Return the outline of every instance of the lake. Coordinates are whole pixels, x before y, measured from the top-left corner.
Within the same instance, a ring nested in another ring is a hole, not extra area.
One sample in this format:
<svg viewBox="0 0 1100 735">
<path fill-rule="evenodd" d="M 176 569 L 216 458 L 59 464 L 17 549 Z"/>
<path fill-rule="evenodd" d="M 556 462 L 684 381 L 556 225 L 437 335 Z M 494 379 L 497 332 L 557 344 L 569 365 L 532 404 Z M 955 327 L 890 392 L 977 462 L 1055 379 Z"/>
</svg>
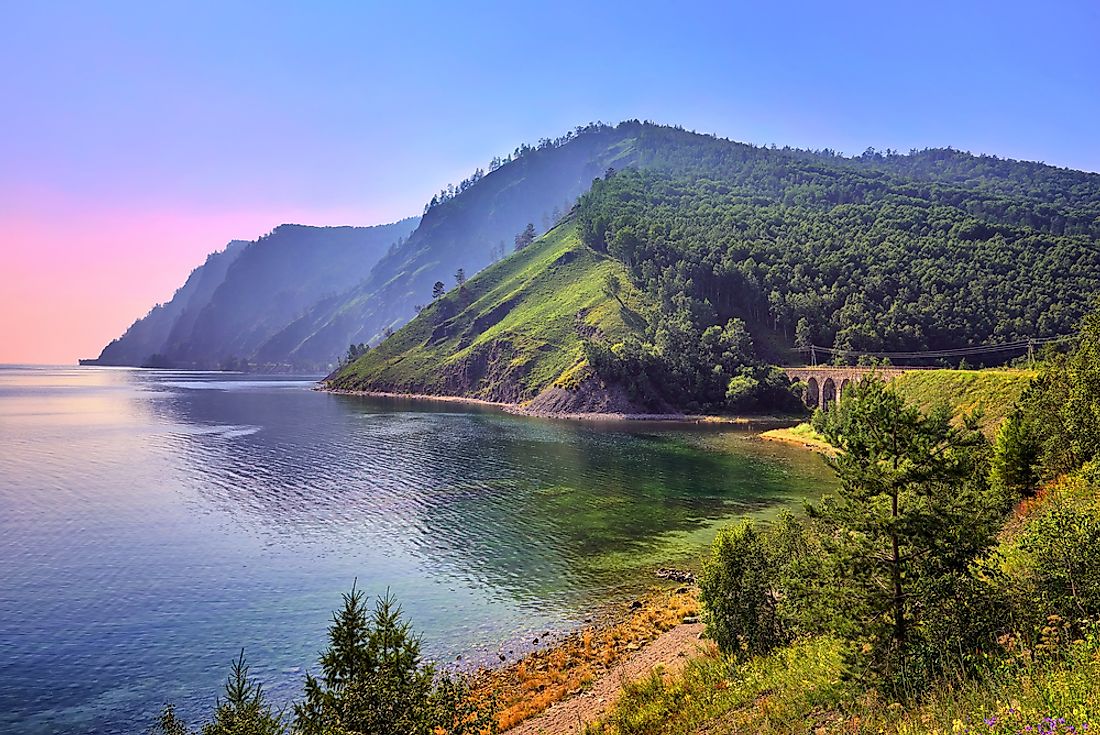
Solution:
<svg viewBox="0 0 1100 735">
<path fill-rule="evenodd" d="M 169 700 L 191 719 L 209 708 L 240 648 L 273 697 L 284 702 L 294 697 L 324 642 L 331 611 L 354 582 L 371 596 L 392 590 L 423 639 L 426 654 L 440 661 L 489 661 L 548 631 L 567 631 L 598 607 L 623 600 L 652 584 L 654 566 L 696 560 L 719 526 L 744 515 L 767 517 L 835 485 L 820 458 L 798 449 L 760 441 L 744 430 L 632 423 L 584 424 L 539 420 L 456 405 L 373 400 L 319 393 L 310 380 L 245 375 L 100 368 L 0 366 L 0 733 L 142 733 Z"/>
</svg>

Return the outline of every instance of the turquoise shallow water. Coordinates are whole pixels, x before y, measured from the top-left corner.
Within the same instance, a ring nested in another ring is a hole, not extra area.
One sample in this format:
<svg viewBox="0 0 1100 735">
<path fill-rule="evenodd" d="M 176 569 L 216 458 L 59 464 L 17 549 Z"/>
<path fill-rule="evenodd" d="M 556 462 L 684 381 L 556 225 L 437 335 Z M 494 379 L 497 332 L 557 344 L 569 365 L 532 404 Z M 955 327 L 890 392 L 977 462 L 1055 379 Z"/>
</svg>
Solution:
<svg viewBox="0 0 1100 735">
<path fill-rule="evenodd" d="M 355 579 L 370 595 L 392 590 L 424 638 L 425 651 L 442 662 L 489 660 L 548 630 L 568 630 L 598 604 L 624 598 L 649 582 L 651 566 L 696 556 L 718 526 L 744 514 L 769 515 L 831 486 L 832 480 L 818 457 L 756 440 L 742 431 L 630 424 L 592 426 L 523 418 L 447 405 L 372 401 L 311 391 L 312 382 L 278 377 L 93 368 L 5 367 L 0 376 L 0 733 L 141 733 L 167 700 L 192 717 L 208 707 L 240 647 L 275 698 L 289 701 L 322 646 L 330 612 Z"/>
</svg>

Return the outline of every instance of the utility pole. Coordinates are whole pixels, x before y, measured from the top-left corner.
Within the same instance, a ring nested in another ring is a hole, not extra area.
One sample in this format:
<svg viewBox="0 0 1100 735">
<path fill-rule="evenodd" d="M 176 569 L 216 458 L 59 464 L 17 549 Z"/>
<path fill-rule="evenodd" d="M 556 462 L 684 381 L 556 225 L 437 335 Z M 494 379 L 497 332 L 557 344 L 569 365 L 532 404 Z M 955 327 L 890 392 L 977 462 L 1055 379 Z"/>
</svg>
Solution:
<svg viewBox="0 0 1100 735">
<path fill-rule="evenodd" d="M 1034 358 L 1033 341 L 1030 336 L 1028 339 L 1028 365 L 1029 369 L 1033 369 Z"/>
<path fill-rule="evenodd" d="M 811 357 L 811 362 L 812 366 L 817 367 L 816 350 L 815 346 L 812 344 L 810 345 Z"/>
</svg>

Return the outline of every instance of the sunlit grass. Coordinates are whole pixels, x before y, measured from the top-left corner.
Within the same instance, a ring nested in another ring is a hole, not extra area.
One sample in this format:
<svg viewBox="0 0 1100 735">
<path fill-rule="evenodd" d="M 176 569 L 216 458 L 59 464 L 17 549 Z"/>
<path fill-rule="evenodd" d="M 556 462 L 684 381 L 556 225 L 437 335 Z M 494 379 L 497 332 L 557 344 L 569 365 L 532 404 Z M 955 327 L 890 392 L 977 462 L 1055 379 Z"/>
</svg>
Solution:
<svg viewBox="0 0 1100 735">
<path fill-rule="evenodd" d="M 925 412 L 939 403 L 946 403 L 956 416 L 975 411 L 982 412 L 980 426 L 986 434 L 991 436 L 1009 412 L 1036 373 L 1028 370 L 991 369 L 987 370 L 939 370 L 913 371 L 902 374 L 891 381 L 891 386 L 908 401 L 917 405 Z"/>
<path fill-rule="evenodd" d="M 448 375 L 465 374 L 463 366 L 485 362 L 487 367 L 474 385 L 465 387 L 461 392 L 472 397 L 499 399 L 503 391 L 525 401 L 557 381 L 571 387 L 584 373 L 582 335 L 597 333 L 612 341 L 636 330 L 645 320 L 640 316 L 649 309 L 645 298 L 630 282 L 623 265 L 582 245 L 574 224 L 567 221 L 525 249 L 489 267 L 468 282 L 462 292 L 455 288 L 374 350 L 339 373 L 335 384 L 342 388 L 402 390 L 407 392 L 454 393 L 447 385 Z M 605 278 L 614 272 L 622 282 L 621 304 L 605 293 Z"/>
</svg>

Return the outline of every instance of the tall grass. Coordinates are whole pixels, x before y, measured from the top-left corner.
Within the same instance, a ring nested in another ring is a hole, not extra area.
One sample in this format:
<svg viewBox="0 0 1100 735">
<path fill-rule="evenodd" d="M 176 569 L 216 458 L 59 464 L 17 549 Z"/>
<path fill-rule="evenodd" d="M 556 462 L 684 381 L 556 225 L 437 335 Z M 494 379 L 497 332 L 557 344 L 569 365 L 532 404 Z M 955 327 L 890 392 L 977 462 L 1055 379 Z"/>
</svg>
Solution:
<svg viewBox="0 0 1100 735">
<path fill-rule="evenodd" d="M 1047 657 L 1009 657 L 976 680 L 945 681 L 913 705 L 887 701 L 873 691 L 864 691 L 844 678 L 840 642 L 826 637 L 802 641 L 772 654 L 741 663 L 717 655 L 695 660 L 674 680 L 658 674 L 627 686 L 612 712 L 602 721 L 586 728 L 585 735 L 675 735 L 733 733 L 830 735 L 834 733 L 881 733 L 887 735 L 1041 735 L 1045 733 L 1084 734 L 1100 726 L 1100 640 L 1092 637 L 1068 644 Z"/>
</svg>

